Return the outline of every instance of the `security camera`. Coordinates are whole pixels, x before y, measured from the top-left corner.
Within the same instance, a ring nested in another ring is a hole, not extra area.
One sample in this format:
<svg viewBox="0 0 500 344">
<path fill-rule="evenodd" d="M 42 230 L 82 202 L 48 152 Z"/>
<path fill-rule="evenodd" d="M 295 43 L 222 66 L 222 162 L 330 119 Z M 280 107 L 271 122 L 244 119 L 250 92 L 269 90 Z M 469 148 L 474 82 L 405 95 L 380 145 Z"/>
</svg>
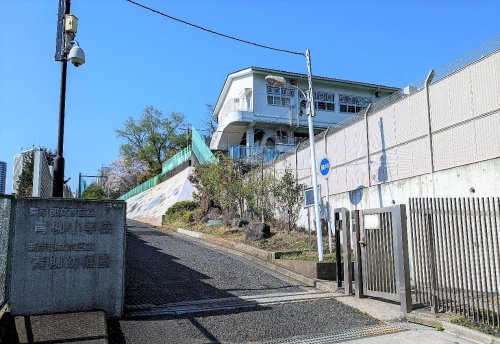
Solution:
<svg viewBox="0 0 500 344">
<path fill-rule="evenodd" d="M 72 41 L 73 45 L 68 55 L 68 56 L 69 61 L 76 67 L 80 67 L 79 66 L 85 63 L 85 54 L 82 48 L 80 48 L 78 42 L 74 41 Z"/>
</svg>

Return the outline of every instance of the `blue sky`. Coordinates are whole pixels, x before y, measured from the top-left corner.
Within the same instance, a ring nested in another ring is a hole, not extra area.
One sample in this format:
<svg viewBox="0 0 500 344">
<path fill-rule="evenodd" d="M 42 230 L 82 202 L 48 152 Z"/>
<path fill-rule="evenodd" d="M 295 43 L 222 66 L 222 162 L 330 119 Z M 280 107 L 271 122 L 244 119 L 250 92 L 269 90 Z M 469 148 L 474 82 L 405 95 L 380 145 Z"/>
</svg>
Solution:
<svg viewBox="0 0 500 344">
<path fill-rule="evenodd" d="M 202 127 L 206 114 L 205 103 L 215 104 L 227 74 L 251 66 L 257 66 L 306 73 L 304 57 L 276 52 L 234 42 L 172 21 L 121 0 L 72 0 L 72 13 L 79 18 L 78 40 L 86 55 L 86 64 L 78 68 L 68 64 L 65 139 L 66 177 L 71 177 L 70 185 L 75 191 L 79 172 L 90 174 L 118 158 L 120 141 L 115 132 L 129 116 L 139 118 L 145 106 L 151 105 L 165 112 L 182 112 L 195 127 Z M 347 1 L 195 0 L 137 0 L 145 5 L 166 13 L 211 29 L 263 44 L 296 51 L 311 50 L 313 74 L 401 87 L 426 75 L 429 69 L 439 67 L 467 52 L 500 32 L 500 1 L 494 0 Z M 60 63 L 54 61 L 55 39 L 58 0 L 0 0 L 0 159 L 8 162 L 7 191 L 11 192 L 13 156 L 23 148 L 38 146 L 56 148 L 60 81 Z"/>
</svg>

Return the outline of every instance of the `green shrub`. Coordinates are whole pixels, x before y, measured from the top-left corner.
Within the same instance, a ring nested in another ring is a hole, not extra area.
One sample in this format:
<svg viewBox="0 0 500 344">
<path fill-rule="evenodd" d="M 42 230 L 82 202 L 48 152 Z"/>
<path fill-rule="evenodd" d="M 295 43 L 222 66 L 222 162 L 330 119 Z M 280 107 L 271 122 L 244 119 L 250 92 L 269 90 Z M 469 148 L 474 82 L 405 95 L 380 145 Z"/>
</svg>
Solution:
<svg viewBox="0 0 500 344">
<path fill-rule="evenodd" d="M 165 222 L 179 222 L 186 223 L 193 222 L 194 218 L 193 216 L 194 212 L 199 206 L 198 202 L 194 201 L 182 201 L 176 203 L 167 210 L 164 218 Z"/>
</svg>

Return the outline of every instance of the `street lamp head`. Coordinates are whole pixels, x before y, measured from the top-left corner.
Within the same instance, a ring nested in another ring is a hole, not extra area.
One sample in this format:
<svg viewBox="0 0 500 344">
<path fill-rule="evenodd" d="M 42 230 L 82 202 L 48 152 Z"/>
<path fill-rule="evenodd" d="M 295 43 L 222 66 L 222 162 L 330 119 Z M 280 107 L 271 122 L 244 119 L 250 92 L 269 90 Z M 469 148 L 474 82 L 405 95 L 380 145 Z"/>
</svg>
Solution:
<svg viewBox="0 0 500 344">
<path fill-rule="evenodd" d="M 81 65 L 85 63 L 85 54 L 82 48 L 80 48 L 78 42 L 76 41 L 72 41 L 73 44 L 71 49 L 68 55 L 68 59 L 75 67 L 79 67 Z"/>
<path fill-rule="evenodd" d="M 283 77 L 271 75 L 269 75 L 265 77 L 266 83 L 272 86 L 279 86 L 279 87 L 283 86 L 287 84 L 285 78 Z"/>
</svg>

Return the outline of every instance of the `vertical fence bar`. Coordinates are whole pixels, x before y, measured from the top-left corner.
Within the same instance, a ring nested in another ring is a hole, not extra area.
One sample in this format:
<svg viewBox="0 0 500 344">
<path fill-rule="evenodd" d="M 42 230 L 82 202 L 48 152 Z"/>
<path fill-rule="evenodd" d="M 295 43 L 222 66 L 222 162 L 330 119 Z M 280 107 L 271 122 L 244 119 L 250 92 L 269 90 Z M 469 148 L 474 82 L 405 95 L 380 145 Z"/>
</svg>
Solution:
<svg viewBox="0 0 500 344">
<path fill-rule="evenodd" d="M 495 274 L 495 281 L 496 289 L 495 287 L 496 295 L 496 323 L 500 328 L 500 264 L 500 198 L 493 198 L 492 201 L 492 217 L 491 217 L 494 230 L 493 231 L 494 237 L 493 242 L 494 250 Z"/>
<path fill-rule="evenodd" d="M 360 210 L 355 210 L 351 212 L 351 225 L 353 229 L 355 244 L 354 249 L 355 247 L 355 293 L 358 298 L 362 298 L 364 293 L 363 288 L 363 272 L 361 252 L 361 243 L 360 245 L 361 238 L 360 215 Z"/>
<path fill-rule="evenodd" d="M 385 213 L 386 231 L 385 229 L 383 240 L 384 258 L 385 256 L 384 264 L 386 264 L 385 277 L 384 279 L 385 283 L 386 292 L 390 293 L 394 293 L 392 286 L 392 280 L 391 276 L 394 269 L 393 259 L 393 255 L 390 254 L 390 243 L 389 239 L 392 233 L 392 224 L 389 223 L 390 218 L 389 213 Z"/>
<path fill-rule="evenodd" d="M 391 221 L 390 222 L 392 226 L 392 234 L 394 249 L 394 267 L 396 279 L 396 288 L 399 295 L 401 307 L 401 312 L 406 313 L 410 312 L 412 308 L 410 281 L 409 270 L 407 232 L 407 226 L 406 209 L 405 205 L 399 205 L 392 207 Z"/>
<path fill-rule="evenodd" d="M 472 228 L 472 254 L 474 265 L 475 294 L 476 304 L 476 317 L 477 321 L 480 321 L 482 317 L 481 314 L 482 306 L 481 302 L 480 287 L 481 283 L 480 278 L 480 273 L 478 253 L 478 241 L 477 216 L 477 206 L 474 198 L 472 198 L 471 203 L 471 208 L 472 212 L 471 216 Z"/>
<path fill-rule="evenodd" d="M 387 292 L 392 293 L 396 293 L 395 287 L 394 278 L 393 280 L 394 272 L 394 262 L 393 258 L 394 256 L 392 252 L 392 242 L 391 237 L 392 239 L 393 224 L 389 223 L 388 229 L 385 233 L 385 247 L 384 245 L 388 266 L 386 279 L 387 283 Z M 388 223 L 391 219 L 391 217 L 386 214 L 386 219 Z"/>
<path fill-rule="evenodd" d="M 470 295 L 472 306 L 472 318 L 477 321 L 477 317 L 478 313 L 477 310 L 478 308 L 477 299 L 475 294 L 477 290 L 476 283 L 476 269 L 474 255 L 474 227 L 473 222 L 474 209 L 470 198 L 467 198 L 467 214 L 468 212 L 467 221 L 467 245 L 469 265 L 470 266 L 469 275 L 469 279 L 471 291 Z"/>
<path fill-rule="evenodd" d="M 413 271 L 413 278 L 415 285 L 415 299 L 417 303 L 422 303 L 419 286 L 418 270 L 417 265 L 418 258 L 417 245 L 417 233 L 416 214 L 417 210 L 415 206 L 415 201 L 414 197 L 409 199 L 410 213 L 410 226 L 411 230 L 410 230 L 412 246 L 412 253 L 413 261 L 412 259 Z"/>
<path fill-rule="evenodd" d="M 437 313 L 439 309 L 439 301 L 437 287 L 438 287 L 437 280 L 436 261 L 436 257 L 434 245 L 435 242 L 433 233 L 432 216 L 431 214 L 426 214 L 426 228 L 429 246 L 429 266 L 428 268 L 430 276 L 430 288 L 431 292 L 430 303 L 431 309 L 433 313 Z"/>
<path fill-rule="evenodd" d="M 474 198 L 476 202 L 476 217 L 478 233 L 478 238 L 477 249 L 479 265 L 480 277 L 480 290 L 479 288 L 480 293 L 482 321 L 483 322 L 485 321 L 486 313 L 484 296 L 485 296 L 484 290 L 485 282 L 484 260 L 483 253 L 484 246 L 483 245 L 484 241 L 483 234 L 483 228 L 481 218 L 482 209 L 481 205 L 480 198 Z"/>
<path fill-rule="evenodd" d="M 456 262 L 457 266 L 456 268 L 457 278 L 458 279 L 456 288 L 458 288 L 459 314 L 464 315 L 465 299 L 465 292 L 467 288 L 464 282 L 465 278 L 463 271 L 464 262 L 463 261 L 463 257 L 461 253 L 461 244 L 463 240 L 462 235 L 462 226 L 461 222 L 462 216 L 462 211 L 460 207 L 460 200 L 459 198 L 455 200 L 454 208 L 457 214 L 455 222 L 456 227 L 454 228 L 455 236 L 455 241 L 454 245 L 455 247 L 454 254 L 456 258 Z"/>
<path fill-rule="evenodd" d="M 376 290 L 381 290 L 383 285 L 382 274 L 383 268 L 381 269 L 383 265 L 382 255 L 380 250 L 381 246 L 381 236 L 382 232 L 384 229 L 383 218 L 383 214 L 379 214 L 380 227 L 379 229 L 374 231 L 376 240 L 376 246 L 374 249 L 375 253 L 377 257 L 377 266 L 375 267 L 376 271 L 377 278 L 376 281 L 377 281 Z"/>
<path fill-rule="evenodd" d="M 460 289 L 458 281 L 458 269 L 459 267 L 457 262 L 458 258 L 455 250 L 457 245 L 456 236 L 458 230 L 457 221 L 457 212 L 456 201 L 455 197 L 450 199 L 451 211 L 451 219 L 452 225 L 450 229 L 450 255 L 452 259 L 451 264 L 452 274 L 451 272 L 452 279 L 452 283 L 449 285 L 453 292 L 453 298 L 454 312 L 457 312 L 460 306 Z"/>
<path fill-rule="evenodd" d="M 425 275 L 425 279 L 427 294 L 427 304 L 434 304 L 433 296 L 432 283 L 433 279 L 431 275 L 433 270 L 432 266 L 434 263 L 434 258 L 431 258 L 434 254 L 433 248 L 431 251 L 431 246 L 430 242 L 431 234 L 429 230 L 430 223 L 429 222 L 428 213 L 427 198 L 422 199 L 422 219 L 423 229 L 422 233 L 425 233 L 425 238 L 422 242 L 424 250 L 426 254 L 426 264 L 424 267 Z"/>
<path fill-rule="evenodd" d="M 452 286 L 453 286 L 453 271 L 452 264 L 453 258 L 451 254 L 451 240 L 453 221 L 452 215 L 452 211 L 453 211 L 450 198 L 444 198 L 445 205 L 445 209 L 444 209 L 446 221 L 446 225 L 444 228 L 444 234 L 446 238 L 446 246 L 443 253 L 445 262 L 445 269 L 444 273 L 446 276 L 446 311 L 453 311 L 453 304 L 454 298 Z"/>
<path fill-rule="evenodd" d="M 445 257 L 446 252 L 445 245 L 447 242 L 445 238 L 444 229 L 441 225 L 442 220 L 441 217 L 442 212 L 440 211 L 439 204 L 439 199 L 431 198 L 429 201 L 429 205 L 428 216 L 430 216 L 430 235 L 434 252 L 433 254 L 434 262 L 432 267 L 435 281 L 431 281 L 436 296 L 437 294 L 437 299 L 438 309 L 442 309 L 446 310 L 447 303 L 447 299 L 446 291 L 448 290 L 447 285 L 448 281 L 446 277 L 446 265 L 448 260 Z"/>
<path fill-rule="evenodd" d="M 371 274 L 372 278 L 371 289 L 373 291 L 377 290 L 378 282 L 377 266 L 379 266 L 378 258 L 376 250 L 377 241 L 376 243 L 377 230 L 375 229 L 370 229 L 370 255 L 372 263 L 371 266 Z"/>
<path fill-rule="evenodd" d="M 379 214 L 380 224 L 380 228 L 377 234 L 377 249 L 376 249 L 379 260 L 378 270 L 377 268 L 379 279 L 378 277 L 378 282 L 377 290 L 382 291 L 384 290 L 384 271 L 386 267 L 384 262 L 383 245 L 383 235 L 386 229 L 385 218 L 384 213 Z"/>
<path fill-rule="evenodd" d="M 442 309 L 446 311 L 449 310 L 450 290 L 450 278 L 449 265 L 450 259 L 448 254 L 449 252 L 448 248 L 449 244 L 449 222 L 447 216 L 449 214 L 446 202 L 441 198 L 434 200 L 433 212 L 438 214 L 438 219 L 436 222 L 436 238 L 438 242 L 436 253 L 439 268 L 438 269 L 438 283 L 440 303 L 442 304 Z"/>
<path fill-rule="evenodd" d="M 483 257 L 485 273 L 485 292 L 487 312 L 487 319 L 484 320 L 488 323 L 486 324 L 492 325 L 491 321 L 493 310 L 492 308 L 493 304 L 491 303 L 493 299 L 492 291 L 492 274 L 491 270 L 490 249 L 490 245 L 489 241 L 491 236 L 491 230 L 488 219 L 490 215 L 488 204 L 488 198 L 484 197 L 481 198 L 482 208 L 482 214 L 483 242 Z"/>
<path fill-rule="evenodd" d="M 421 271 L 422 282 L 423 288 L 423 293 L 425 304 L 430 304 L 430 290 L 427 276 L 429 272 L 428 268 L 429 252 L 427 249 L 426 243 L 428 242 L 427 229 L 425 219 L 424 200 L 419 198 L 418 203 L 420 211 L 419 214 L 419 218 L 420 236 L 421 234 L 420 243 Z"/>
<path fill-rule="evenodd" d="M 463 314 L 465 303 L 464 293 L 466 288 L 463 282 L 464 278 L 463 271 L 463 257 L 461 254 L 460 246 L 461 242 L 461 218 L 460 201 L 459 197 L 454 199 L 455 219 L 455 225 L 456 223 L 455 231 L 454 254 L 456 258 L 456 265 L 457 283 L 456 288 L 458 288 L 458 292 L 459 314 Z"/>
<path fill-rule="evenodd" d="M 386 213 L 381 214 L 383 221 L 383 229 L 380 234 L 380 241 L 381 245 L 380 246 L 379 251 L 381 255 L 381 262 L 382 266 L 381 273 L 381 291 L 385 292 L 389 292 L 389 284 L 387 280 L 389 269 L 390 271 L 390 264 L 387 253 L 386 247 L 387 243 L 386 234 L 388 230 L 386 215 Z"/>
<path fill-rule="evenodd" d="M 369 290 L 376 290 L 376 277 L 377 277 L 374 270 L 374 266 L 377 264 L 374 250 L 375 248 L 374 234 L 374 229 L 368 229 L 367 232 L 369 240 L 369 246 L 367 243 L 367 248 L 369 248 L 369 256 L 367 253 L 367 262 L 369 258 L 370 260 L 370 273 L 368 278 L 369 278 L 370 285 Z"/>
<path fill-rule="evenodd" d="M 343 213 L 343 227 L 342 229 L 344 233 L 343 251 L 344 253 L 344 294 L 351 295 L 353 291 L 352 286 L 352 279 L 353 275 L 352 266 L 351 262 L 352 262 L 351 236 L 350 217 L 350 212 L 344 208 Z"/>
<path fill-rule="evenodd" d="M 464 235 L 464 221 L 463 221 L 465 213 L 463 206 L 462 198 L 457 199 L 457 211 L 459 215 L 458 220 L 458 238 L 457 253 L 459 258 L 460 274 L 460 278 L 462 293 L 460 313 L 461 315 L 465 315 L 469 307 L 468 296 L 468 287 L 466 278 L 467 274 L 466 261 L 466 254 L 463 249 L 465 240 Z"/>
</svg>

